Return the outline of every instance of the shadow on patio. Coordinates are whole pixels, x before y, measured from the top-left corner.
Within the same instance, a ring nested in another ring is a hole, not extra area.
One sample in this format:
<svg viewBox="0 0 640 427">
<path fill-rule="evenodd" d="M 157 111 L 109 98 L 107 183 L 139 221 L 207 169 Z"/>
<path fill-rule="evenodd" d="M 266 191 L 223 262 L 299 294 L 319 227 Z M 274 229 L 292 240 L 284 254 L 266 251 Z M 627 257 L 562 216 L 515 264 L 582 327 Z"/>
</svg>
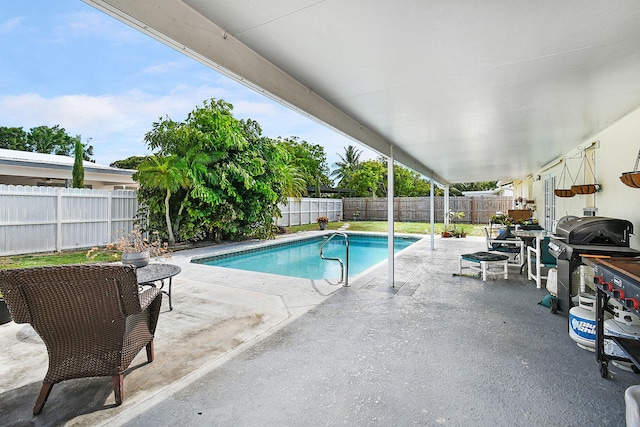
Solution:
<svg viewBox="0 0 640 427">
<path fill-rule="evenodd" d="M 637 375 L 612 367 L 609 380 L 600 377 L 594 354 L 581 349 L 568 337 L 566 316 L 551 314 L 549 309 L 537 304 L 547 293 L 510 266 L 508 279 L 497 278 L 484 282 L 474 277 L 456 276 L 459 254 L 484 250 L 484 238 L 436 239 L 436 251 L 431 251 L 428 237 L 396 257 L 396 289 L 387 288 L 386 264 L 364 274 L 346 288 L 330 283 L 251 273 L 192 264 L 188 260 L 205 249 L 177 254 L 170 262 L 181 265 L 183 272 L 174 279 L 174 311 L 164 302 L 156 338 L 156 359 L 152 364 L 139 366 L 146 358 L 141 353 L 126 376 L 123 406 L 114 407 L 110 378 L 73 380 L 56 385 L 40 417 L 30 416 L 46 367 L 46 352 L 30 326 L 11 323 L 0 327 L 1 343 L 0 425 L 115 425 L 148 426 L 219 425 L 223 426 L 286 425 L 503 425 L 622 426 L 625 418 L 624 389 L 639 382 Z"/>
</svg>

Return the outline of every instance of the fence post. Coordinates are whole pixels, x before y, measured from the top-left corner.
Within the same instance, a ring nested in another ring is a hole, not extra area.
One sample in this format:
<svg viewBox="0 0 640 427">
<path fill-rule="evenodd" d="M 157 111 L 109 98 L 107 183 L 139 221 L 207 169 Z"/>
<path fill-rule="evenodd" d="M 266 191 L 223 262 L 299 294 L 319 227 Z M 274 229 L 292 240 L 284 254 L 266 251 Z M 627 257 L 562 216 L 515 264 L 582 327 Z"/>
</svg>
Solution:
<svg viewBox="0 0 640 427">
<path fill-rule="evenodd" d="M 60 252 L 62 247 L 62 188 L 57 188 L 56 191 L 57 202 L 56 203 L 56 241 L 55 246 L 57 252 Z"/>
</svg>

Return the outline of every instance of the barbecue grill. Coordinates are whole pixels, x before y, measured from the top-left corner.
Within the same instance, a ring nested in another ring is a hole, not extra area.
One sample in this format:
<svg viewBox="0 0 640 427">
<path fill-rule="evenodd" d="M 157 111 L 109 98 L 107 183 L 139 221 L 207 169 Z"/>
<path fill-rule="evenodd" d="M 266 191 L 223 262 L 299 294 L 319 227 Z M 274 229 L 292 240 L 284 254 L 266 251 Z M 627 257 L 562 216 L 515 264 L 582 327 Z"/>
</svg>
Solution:
<svg viewBox="0 0 640 427">
<path fill-rule="evenodd" d="M 550 238 L 549 251 L 557 260 L 557 286 L 559 309 L 566 316 L 573 305 L 571 297 L 575 296 L 573 284 L 573 273 L 579 266 L 583 264 L 582 257 L 633 257 L 640 256 L 640 251 L 629 248 L 630 235 L 634 233 L 632 223 L 626 220 L 603 217 L 566 217 L 559 220 L 554 235 Z"/>
</svg>

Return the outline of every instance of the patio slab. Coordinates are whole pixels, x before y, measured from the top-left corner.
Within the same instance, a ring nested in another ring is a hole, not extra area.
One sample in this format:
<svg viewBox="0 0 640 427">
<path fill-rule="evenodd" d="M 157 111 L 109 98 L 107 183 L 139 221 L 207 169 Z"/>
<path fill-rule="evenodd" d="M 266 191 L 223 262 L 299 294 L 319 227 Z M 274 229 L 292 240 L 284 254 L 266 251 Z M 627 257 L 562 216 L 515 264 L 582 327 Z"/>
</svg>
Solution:
<svg viewBox="0 0 640 427">
<path fill-rule="evenodd" d="M 385 265 L 362 274 L 347 288 L 331 284 L 189 264 L 189 259 L 205 250 L 181 253 L 169 261 L 182 266 L 183 272 L 174 278 L 174 310 L 170 313 L 165 300 L 156 336 L 156 360 L 143 366 L 144 354 L 137 357 L 125 379 L 125 400 L 122 406 L 114 407 L 110 378 L 73 380 L 56 385 L 40 417 L 30 415 L 46 366 L 46 352 L 28 325 L 0 325 L 0 372 L 7 381 L 0 383 L 0 425 L 254 426 L 259 425 L 503 425 L 624 426 L 624 390 L 639 381 L 640 376 L 612 367 L 610 379 L 601 379 L 594 354 L 579 348 L 567 335 L 567 319 L 537 304 L 547 292 L 510 267 L 508 279 L 497 278 L 484 282 L 475 277 L 455 276 L 459 254 L 484 249 L 484 238 L 436 239 L 437 250 L 431 252 L 428 238 L 396 256 L 396 288 L 388 289 Z"/>
</svg>

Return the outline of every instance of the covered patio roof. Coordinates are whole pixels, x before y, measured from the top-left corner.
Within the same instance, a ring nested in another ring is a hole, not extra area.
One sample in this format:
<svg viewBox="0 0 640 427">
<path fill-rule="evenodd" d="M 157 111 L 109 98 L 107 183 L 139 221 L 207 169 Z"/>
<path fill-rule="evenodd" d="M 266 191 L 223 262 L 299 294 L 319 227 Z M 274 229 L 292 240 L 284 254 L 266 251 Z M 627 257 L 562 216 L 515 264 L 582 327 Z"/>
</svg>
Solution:
<svg viewBox="0 0 640 427">
<path fill-rule="evenodd" d="M 528 176 L 640 106 L 640 2 L 618 0 L 516 1 L 475 2 L 466 0 L 438 1 L 397 0 L 372 2 L 365 0 L 274 0 L 257 2 L 213 0 L 165 0 L 161 2 L 133 2 L 126 0 L 83 0 L 101 10 L 217 70 L 387 156 L 392 146 L 395 160 L 442 184 L 491 180 L 509 180 Z"/>
</svg>

